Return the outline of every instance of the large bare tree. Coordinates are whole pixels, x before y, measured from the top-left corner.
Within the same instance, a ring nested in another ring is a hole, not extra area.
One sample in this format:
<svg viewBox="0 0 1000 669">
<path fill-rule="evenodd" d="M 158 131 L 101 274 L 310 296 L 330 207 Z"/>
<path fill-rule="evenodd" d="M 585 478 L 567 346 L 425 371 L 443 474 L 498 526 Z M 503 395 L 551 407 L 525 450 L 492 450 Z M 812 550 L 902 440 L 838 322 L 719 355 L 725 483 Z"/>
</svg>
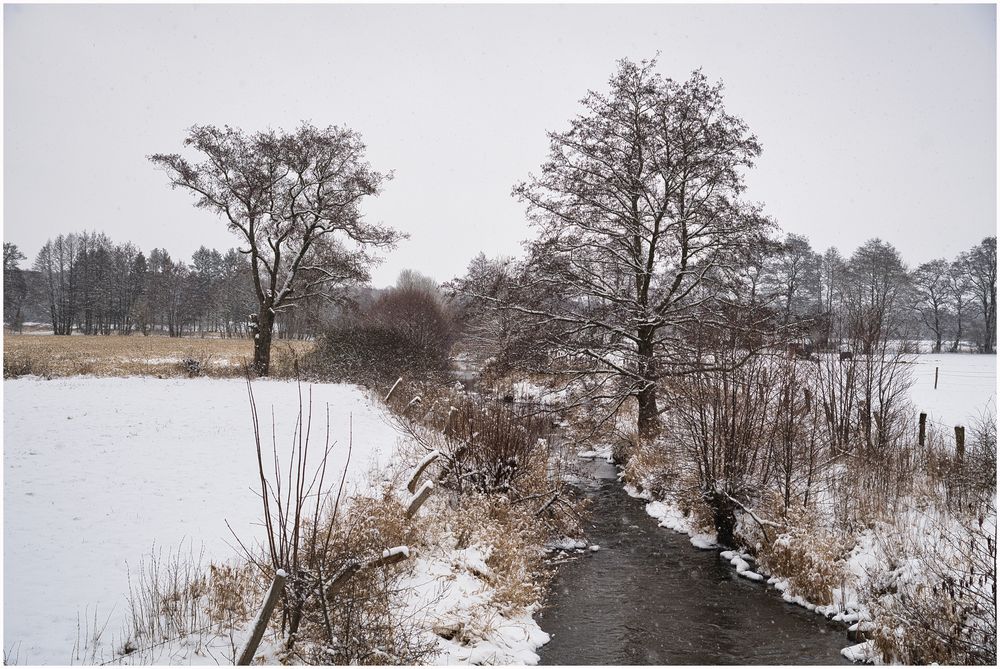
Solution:
<svg viewBox="0 0 1000 669">
<path fill-rule="evenodd" d="M 321 129 L 305 122 L 293 132 L 271 130 L 249 133 L 229 127 L 193 126 L 183 144 L 201 155 L 201 162 L 193 162 L 178 154 L 155 154 L 149 159 L 168 174 L 172 187 L 186 189 L 197 197 L 196 205 L 222 215 L 229 228 L 241 238 L 241 252 L 249 256 L 258 310 L 253 319 L 255 371 L 260 375 L 269 374 L 270 350 L 276 314 L 314 296 L 334 298 L 336 286 L 369 280 L 369 269 L 376 260 L 371 250 L 392 247 L 402 235 L 391 228 L 366 221 L 360 211 L 363 199 L 376 194 L 390 175 L 373 170 L 364 157 L 365 147 L 357 132 L 334 126 Z"/>
<path fill-rule="evenodd" d="M 528 205 L 530 219 L 538 234 L 528 248 L 535 293 L 552 297 L 545 308 L 523 309 L 547 326 L 558 325 L 552 344 L 587 377 L 605 379 L 601 386 L 622 403 L 631 396 L 637 399 L 639 433 L 649 436 L 658 426 L 657 385 L 662 376 L 677 372 L 693 362 L 680 348 L 675 336 L 684 323 L 712 317 L 704 307 L 717 299 L 717 292 L 704 289 L 712 277 L 733 271 L 738 253 L 763 237 L 771 226 L 758 207 L 739 200 L 744 188 L 743 173 L 760 153 L 760 145 L 743 121 L 724 110 L 721 84 L 711 84 L 700 71 L 679 83 L 655 73 L 655 61 L 631 62 L 623 59 L 610 81 L 609 93 L 591 92 L 582 100 L 583 110 L 564 132 L 549 132 L 550 154 L 539 174 L 516 186 L 513 192 Z"/>
</svg>

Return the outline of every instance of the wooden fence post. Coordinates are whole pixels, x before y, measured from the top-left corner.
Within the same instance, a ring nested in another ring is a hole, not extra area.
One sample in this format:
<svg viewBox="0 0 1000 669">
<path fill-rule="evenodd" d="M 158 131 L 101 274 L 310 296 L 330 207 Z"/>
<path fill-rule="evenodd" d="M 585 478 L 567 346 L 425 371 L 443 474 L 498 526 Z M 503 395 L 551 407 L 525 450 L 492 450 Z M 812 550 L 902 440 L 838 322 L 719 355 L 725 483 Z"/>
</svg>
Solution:
<svg viewBox="0 0 1000 669">
<path fill-rule="evenodd" d="M 956 448 L 956 456 L 958 461 L 960 462 L 964 459 L 965 447 L 965 428 L 962 426 L 955 426 Z"/>
<path fill-rule="evenodd" d="M 399 385 L 403 381 L 402 377 L 399 377 L 390 389 L 385 397 L 383 401 L 387 403 Z"/>
<path fill-rule="evenodd" d="M 926 425 L 927 413 L 919 413 L 919 444 L 922 448 L 925 444 L 926 436 Z"/>
<path fill-rule="evenodd" d="M 939 367 L 935 367 L 935 371 L 934 388 L 936 390 L 938 386 Z"/>
<path fill-rule="evenodd" d="M 412 494 L 416 492 L 416 487 L 421 475 L 432 462 L 440 455 L 440 451 L 434 450 L 427 455 L 417 466 L 414 470 L 407 485 L 407 490 Z"/>
<path fill-rule="evenodd" d="M 254 625 L 251 636 L 244 647 L 237 662 L 237 666 L 247 666 L 251 663 L 265 631 L 274 608 L 283 590 L 287 575 L 284 570 L 279 569 L 276 573 L 262 607 L 259 612 Z"/>
<path fill-rule="evenodd" d="M 417 511 L 431 494 L 434 488 L 434 483 L 431 481 L 426 481 L 408 503 L 406 511 L 406 518 L 412 518 Z"/>
</svg>

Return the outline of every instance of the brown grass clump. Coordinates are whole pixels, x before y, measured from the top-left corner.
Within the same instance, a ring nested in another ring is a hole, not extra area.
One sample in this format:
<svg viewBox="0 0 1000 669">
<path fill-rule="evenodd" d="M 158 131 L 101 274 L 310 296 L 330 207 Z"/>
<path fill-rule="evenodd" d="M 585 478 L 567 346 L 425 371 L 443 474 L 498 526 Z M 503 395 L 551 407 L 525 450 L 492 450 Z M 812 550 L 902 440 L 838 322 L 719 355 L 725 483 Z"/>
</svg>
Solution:
<svg viewBox="0 0 1000 669">
<path fill-rule="evenodd" d="M 187 377 L 191 376 L 230 377 L 243 377 L 244 363 L 253 359 L 253 344 L 247 339 L 189 338 L 84 335 L 58 336 L 8 336 L 4 336 L 4 378 L 32 375 L 58 377 L 77 375 Z M 279 340 L 272 347 L 271 376 L 289 376 L 293 374 L 296 361 L 312 349 L 313 341 Z"/>
<path fill-rule="evenodd" d="M 212 620 L 219 623 L 228 623 L 234 620 L 249 620 L 256 612 L 256 608 L 263 599 L 267 584 L 253 565 L 244 562 L 237 564 L 211 564 L 209 569 L 208 588 L 207 613 Z"/>
<path fill-rule="evenodd" d="M 535 507 L 525 503 L 515 504 L 499 496 L 471 493 L 461 496 L 460 504 L 450 523 L 450 529 L 457 542 L 457 549 L 472 546 L 492 547 L 485 561 L 491 573 L 482 575 L 494 589 L 493 599 L 504 612 L 517 613 L 543 600 L 551 573 L 544 564 L 544 552 L 541 547 L 549 533 L 548 528 L 535 517 Z"/>
<path fill-rule="evenodd" d="M 328 588 L 326 592 L 306 599 L 293 653 L 295 658 L 308 664 L 412 665 L 420 663 L 432 650 L 420 637 L 414 627 L 401 619 L 395 607 L 399 597 L 398 578 L 410 568 L 410 561 L 405 561 L 400 564 L 361 569 L 339 589 Z M 381 497 L 359 496 L 349 499 L 336 518 L 327 516 L 316 534 L 307 529 L 306 558 L 301 568 L 310 574 L 321 575 L 324 583 L 331 584 L 336 574 L 349 567 L 352 562 L 372 560 L 380 556 L 384 550 L 398 546 L 413 546 L 420 542 L 421 531 L 417 524 L 407 519 L 403 508 L 388 488 Z"/>
<path fill-rule="evenodd" d="M 791 529 L 768 542 L 763 542 L 757 556 L 762 568 L 768 573 L 778 575 L 788 580 L 790 585 L 789 594 L 801 596 L 815 605 L 828 605 L 834 603 L 834 590 L 843 584 L 845 577 L 843 557 L 846 551 L 839 541 L 832 536 L 795 529 Z"/>
<path fill-rule="evenodd" d="M 623 469 L 623 481 L 651 494 L 655 499 L 663 499 L 670 492 L 676 489 L 678 478 L 680 474 L 677 458 L 660 442 L 643 441 L 633 437 L 622 447 L 626 464 Z"/>
</svg>

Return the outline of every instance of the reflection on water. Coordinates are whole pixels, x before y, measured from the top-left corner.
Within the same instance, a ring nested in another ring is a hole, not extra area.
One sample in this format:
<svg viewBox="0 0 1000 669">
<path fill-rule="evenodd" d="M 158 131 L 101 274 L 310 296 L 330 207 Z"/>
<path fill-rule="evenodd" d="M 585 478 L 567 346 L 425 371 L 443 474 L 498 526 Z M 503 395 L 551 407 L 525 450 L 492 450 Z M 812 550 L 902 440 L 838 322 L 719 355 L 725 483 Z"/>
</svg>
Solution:
<svg viewBox="0 0 1000 669">
<path fill-rule="evenodd" d="M 738 577 L 733 569 L 714 552 L 695 549 L 686 536 L 659 527 L 644 511 L 645 502 L 628 497 L 616 480 L 612 466 L 601 462 L 588 492 L 593 504 L 587 539 L 601 546 L 599 552 L 580 554 L 579 559 L 560 566 L 545 608 L 537 616 L 540 625 L 553 639 L 539 650 L 542 664 L 570 665 L 587 664 L 847 664 L 838 651 L 849 644 L 844 625 L 827 622 L 823 617 L 784 602 L 774 590 Z"/>
</svg>

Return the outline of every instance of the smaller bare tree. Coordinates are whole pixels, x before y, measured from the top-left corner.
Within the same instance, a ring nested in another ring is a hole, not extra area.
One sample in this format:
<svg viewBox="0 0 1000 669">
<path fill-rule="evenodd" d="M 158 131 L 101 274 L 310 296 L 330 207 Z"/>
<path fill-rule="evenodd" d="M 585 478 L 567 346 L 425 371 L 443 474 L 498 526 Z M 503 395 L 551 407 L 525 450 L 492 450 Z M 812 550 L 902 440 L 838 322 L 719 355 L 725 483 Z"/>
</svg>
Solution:
<svg viewBox="0 0 1000 669">
<path fill-rule="evenodd" d="M 315 295 L 336 300 L 336 288 L 348 283 L 368 281 L 370 267 L 376 260 L 369 250 L 392 247 L 403 235 L 387 227 L 365 221 L 360 208 L 365 197 L 377 195 L 381 186 L 391 175 L 374 171 L 364 158 L 364 145 L 355 131 L 334 126 L 321 129 L 305 122 L 294 132 L 268 130 L 251 134 L 230 127 L 192 126 L 184 143 L 202 155 L 203 161 L 195 163 L 177 154 L 154 154 L 149 159 L 168 174 L 172 187 L 185 189 L 197 197 L 196 205 L 220 215 L 244 245 L 238 250 L 249 256 L 258 312 L 251 317 L 254 340 L 254 369 L 261 376 L 269 373 L 271 342 L 277 313 Z"/>
</svg>

